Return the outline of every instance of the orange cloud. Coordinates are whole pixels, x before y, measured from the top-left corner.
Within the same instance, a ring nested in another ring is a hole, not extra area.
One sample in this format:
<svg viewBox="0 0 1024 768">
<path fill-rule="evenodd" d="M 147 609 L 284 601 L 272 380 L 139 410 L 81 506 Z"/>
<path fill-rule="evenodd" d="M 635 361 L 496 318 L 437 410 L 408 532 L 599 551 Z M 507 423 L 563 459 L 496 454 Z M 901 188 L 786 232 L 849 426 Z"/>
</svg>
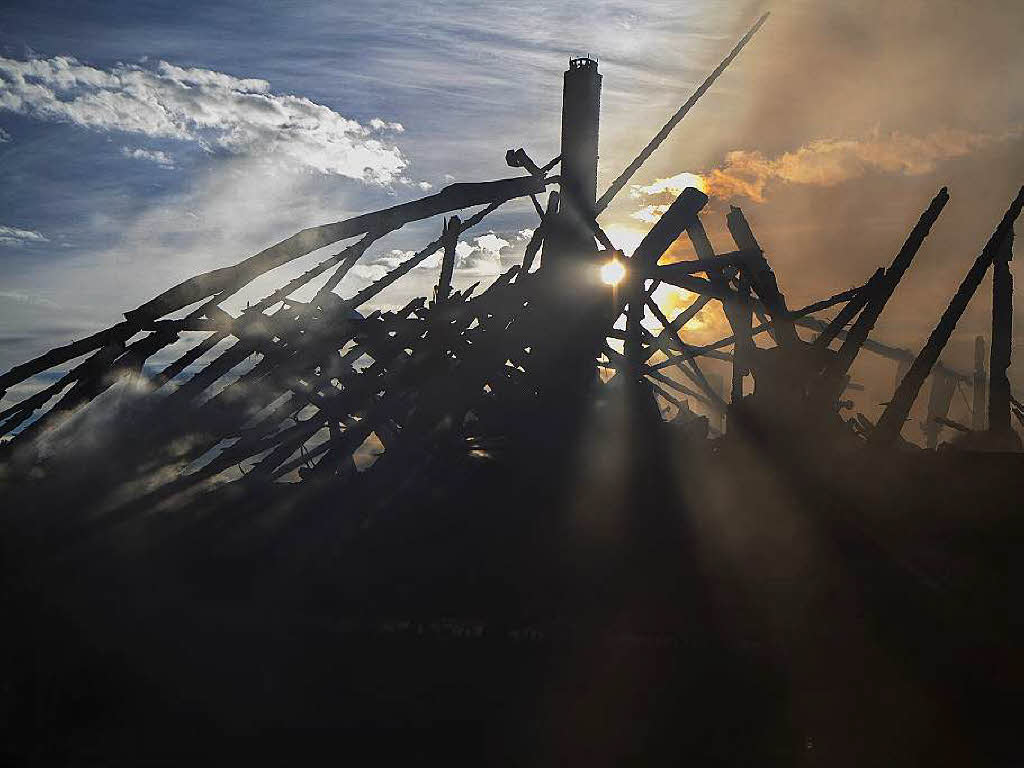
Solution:
<svg viewBox="0 0 1024 768">
<path fill-rule="evenodd" d="M 932 172 L 940 160 L 966 155 L 996 143 L 1021 137 L 1022 131 L 1019 127 L 1001 134 L 944 129 L 922 136 L 915 136 L 894 132 L 886 136 L 874 136 L 864 139 L 817 139 L 795 150 L 773 157 L 767 157 L 759 151 L 738 150 L 727 153 L 725 164 L 705 174 L 709 195 L 723 199 L 741 196 L 763 203 L 766 186 L 773 181 L 818 186 L 832 186 L 873 173 L 919 175 Z"/>
</svg>

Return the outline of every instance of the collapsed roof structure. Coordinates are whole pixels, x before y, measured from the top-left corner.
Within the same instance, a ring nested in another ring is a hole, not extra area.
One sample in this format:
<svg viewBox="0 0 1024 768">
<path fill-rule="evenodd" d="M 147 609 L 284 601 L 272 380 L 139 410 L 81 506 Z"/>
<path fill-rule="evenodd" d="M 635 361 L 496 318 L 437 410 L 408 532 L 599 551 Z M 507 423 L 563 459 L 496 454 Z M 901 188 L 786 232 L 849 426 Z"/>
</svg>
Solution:
<svg viewBox="0 0 1024 768">
<path fill-rule="evenodd" d="M 191 434 L 188 459 L 222 448 L 204 467 L 177 479 L 163 493 L 175 492 L 258 456 L 244 482 L 274 480 L 295 473 L 347 478 L 355 471 L 353 455 L 373 433 L 385 452 L 374 473 L 428 452 L 434 442 L 501 437 L 525 418 L 546 422 L 545 412 L 564 410 L 560 398 L 580 399 L 599 367 L 622 374 L 611 381 L 642 389 L 642 398 L 675 404 L 692 397 L 714 413 L 728 413 L 729 430 L 770 418 L 773 428 L 840 422 L 835 418 L 853 360 L 865 349 L 910 364 L 877 425 L 860 416 L 848 425 L 872 449 L 894 443 L 927 377 L 935 377 L 928 433 L 933 449 L 956 382 L 987 388 L 988 426 L 951 424 L 969 445 L 1007 451 L 1021 448 L 1009 418 L 1024 416 L 1006 381 L 1010 349 L 1012 227 L 1024 202 L 1024 191 L 1013 201 L 919 355 L 872 340 L 870 332 L 949 197 L 945 188 L 937 194 L 895 257 L 862 285 L 796 310 L 790 309 L 743 211 L 734 207 L 726 219 L 736 249 L 715 254 L 698 215 L 708 198 L 693 187 L 682 192 L 627 260 L 595 220 L 762 25 L 764 16 L 599 199 L 596 193 L 601 78 L 594 59 L 573 59 L 565 76 L 561 155 L 540 168 L 522 149 L 508 150 L 506 161 L 527 175 L 488 182 L 453 184 L 435 195 L 303 231 L 234 265 L 197 275 L 139 306 L 112 327 L 56 349 L 0 375 L 0 391 L 86 355 L 48 386 L 1 411 L 5 458 L 34 463 L 33 441 L 125 376 L 144 378 L 160 403 L 135 435 L 142 443 L 126 453 L 144 466 L 148 449 Z M 522 264 L 510 268 L 482 293 L 451 290 L 458 239 L 505 202 L 530 197 L 540 217 Z M 409 222 L 484 205 L 464 220 L 452 215 L 438 238 L 357 294 L 342 299 L 334 289 L 374 242 Z M 968 301 L 991 266 L 994 298 L 990 375 L 953 371 L 938 359 Z M 232 317 L 219 306 L 257 277 L 317 249 L 353 237 L 358 239 Z M 396 311 L 361 313 L 385 289 L 438 251 L 444 254 L 434 295 L 417 299 Z M 720 301 L 733 333 L 713 344 L 687 344 L 683 327 L 710 301 Z M 146 362 L 188 330 L 207 336 L 154 375 L 147 371 Z M 696 294 L 692 305 L 669 320 L 651 296 L 662 282 Z M 701 357 L 728 360 L 733 370 L 728 400 L 701 371 Z M 666 249 L 685 231 L 698 259 L 659 266 Z M 626 280 L 614 290 L 597 282 L 597 267 L 612 258 L 624 262 Z M 328 274 L 309 302 L 296 301 L 292 294 Z M 828 323 L 813 316 L 835 306 L 841 311 Z M 816 332 L 812 341 L 801 340 L 797 326 Z M 743 381 L 753 375 L 754 393 L 744 396 Z M 622 331 L 612 326 L 623 311 L 628 321 Z M 544 205 L 536 198 L 555 184 Z M 661 325 L 652 333 L 644 315 Z"/>
</svg>

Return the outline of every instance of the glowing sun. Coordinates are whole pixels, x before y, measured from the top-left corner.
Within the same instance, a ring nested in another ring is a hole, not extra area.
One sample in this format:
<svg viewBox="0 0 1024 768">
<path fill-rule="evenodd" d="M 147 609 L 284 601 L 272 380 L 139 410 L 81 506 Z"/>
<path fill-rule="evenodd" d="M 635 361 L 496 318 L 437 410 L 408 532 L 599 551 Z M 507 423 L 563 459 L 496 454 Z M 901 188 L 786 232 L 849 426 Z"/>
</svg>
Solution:
<svg viewBox="0 0 1024 768">
<path fill-rule="evenodd" d="M 613 259 L 605 264 L 600 268 L 600 274 L 602 282 L 611 286 L 617 285 L 624 277 L 626 272 L 625 266 L 617 259 Z"/>
</svg>

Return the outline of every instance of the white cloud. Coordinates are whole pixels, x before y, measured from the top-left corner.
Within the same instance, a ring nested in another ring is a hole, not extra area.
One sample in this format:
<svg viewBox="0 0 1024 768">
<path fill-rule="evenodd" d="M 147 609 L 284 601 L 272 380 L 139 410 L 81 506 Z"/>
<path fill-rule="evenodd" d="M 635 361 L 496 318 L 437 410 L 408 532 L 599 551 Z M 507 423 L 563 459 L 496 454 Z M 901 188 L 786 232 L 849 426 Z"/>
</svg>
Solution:
<svg viewBox="0 0 1024 768">
<path fill-rule="evenodd" d="M 122 155 L 129 158 L 136 159 L 147 160 L 154 163 L 163 168 L 170 169 L 174 169 L 174 164 L 173 157 L 162 151 L 154 150 L 153 151 L 140 148 L 136 148 L 122 147 Z"/>
<path fill-rule="evenodd" d="M 673 199 L 681 193 L 686 188 L 692 187 L 706 192 L 707 184 L 700 175 L 688 172 L 682 172 L 670 177 L 657 179 L 649 185 L 630 185 L 630 196 L 634 198 L 647 197 L 664 193 L 668 195 Z"/>
<path fill-rule="evenodd" d="M 435 270 L 440 268 L 444 252 L 443 250 L 439 250 L 428 256 L 419 264 L 417 268 L 424 269 Z M 414 251 L 406 251 L 403 260 L 414 255 Z"/>
<path fill-rule="evenodd" d="M 0 143 L 6 143 L 11 141 L 12 139 L 11 135 L 4 129 L 0 128 Z"/>
<path fill-rule="evenodd" d="M 492 233 L 487 234 L 476 238 L 477 246 L 486 253 L 492 254 L 496 257 L 499 255 L 501 250 L 510 246 L 510 242 Z"/>
<path fill-rule="evenodd" d="M 21 245 L 26 244 L 48 242 L 48 238 L 37 231 L 21 229 L 13 227 L 0 225 L 0 245 Z"/>
<path fill-rule="evenodd" d="M 413 256 L 418 252 L 413 250 L 392 249 L 388 252 L 369 257 L 364 263 L 383 266 L 387 270 L 394 269 Z M 416 265 L 415 269 L 439 269 L 444 251 L 440 249 L 425 258 Z"/>
<path fill-rule="evenodd" d="M 370 127 L 374 130 L 382 132 L 404 133 L 405 129 L 402 123 L 398 122 L 388 122 L 378 118 L 374 118 L 369 121 Z"/>
<path fill-rule="evenodd" d="M 502 271 L 502 262 L 501 251 L 512 246 L 511 242 L 491 232 L 475 238 L 475 245 L 460 241 L 456 248 L 459 268 L 467 271 L 471 274 L 486 275 L 496 275 Z"/>
<path fill-rule="evenodd" d="M 373 137 L 374 131 L 403 132 L 401 124 L 374 119 L 368 127 L 298 95 L 271 93 L 267 80 L 245 79 L 214 71 L 196 68 L 185 69 L 162 61 L 152 68 L 120 63 L 109 69 L 94 68 L 69 57 L 59 56 L 46 59 L 17 60 L 0 57 L 0 109 L 48 121 L 67 122 L 98 131 L 120 131 L 148 136 L 195 142 L 206 149 L 278 160 L 291 167 L 385 184 L 397 178 L 407 162 L 400 150 Z"/>
<path fill-rule="evenodd" d="M 400 176 L 395 180 L 400 184 L 415 187 L 423 191 L 430 191 L 433 187 L 432 183 L 424 181 L 415 181 L 405 176 Z"/>
<path fill-rule="evenodd" d="M 356 264 L 350 269 L 350 274 L 358 278 L 371 282 L 375 281 L 385 276 L 389 270 L 384 264 Z"/>
</svg>

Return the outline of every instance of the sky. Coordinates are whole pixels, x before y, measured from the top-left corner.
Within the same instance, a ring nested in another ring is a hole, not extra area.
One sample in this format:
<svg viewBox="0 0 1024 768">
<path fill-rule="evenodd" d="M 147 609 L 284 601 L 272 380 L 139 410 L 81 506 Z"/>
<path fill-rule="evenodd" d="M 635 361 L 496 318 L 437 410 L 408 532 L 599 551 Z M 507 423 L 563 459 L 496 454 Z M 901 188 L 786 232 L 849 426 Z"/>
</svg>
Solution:
<svg viewBox="0 0 1024 768">
<path fill-rule="evenodd" d="M 939 0 L 614 2 L 411 2 L 34 2 L 6 4 L 0 16 L 0 370 L 120 320 L 120 314 L 196 272 L 231 264 L 303 228 L 420 197 L 453 182 L 508 177 L 504 151 L 522 145 L 538 163 L 557 155 L 562 73 L 571 54 L 598 56 L 603 79 L 599 190 L 615 177 L 763 11 L 772 11 L 767 24 L 600 220 L 615 242 L 628 251 L 691 173 L 700 175 L 711 197 L 703 219 L 718 252 L 734 249 L 723 226 L 728 205 L 742 206 L 793 307 L 859 284 L 890 259 L 940 186 L 949 185 L 951 201 L 877 327 L 879 339 L 918 349 L 1024 178 L 1024 47 L 1024 5 L 1015 2 Z M 455 279 L 459 286 L 486 279 L 515 262 L 537 217 L 528 203 L 509 206 L 468 235 Z M 439 233 L 440 219 L 405 228 L 378 243 L 338 290 L 352 292 Z M 968 369 L 975 334 L 988 334 L 986 283 L 951 341 L 946 360 Z M 894 366 L 865 360 L 853 372 L 868 385 L 857 405 L 872 416 L 891 391 Z M 384 305 L 428 292 L 437 275 L 428 265 L 383 298 Z M 710 311 L 695 332 L 713 339 L 721 320 Z"/>
</svg>

